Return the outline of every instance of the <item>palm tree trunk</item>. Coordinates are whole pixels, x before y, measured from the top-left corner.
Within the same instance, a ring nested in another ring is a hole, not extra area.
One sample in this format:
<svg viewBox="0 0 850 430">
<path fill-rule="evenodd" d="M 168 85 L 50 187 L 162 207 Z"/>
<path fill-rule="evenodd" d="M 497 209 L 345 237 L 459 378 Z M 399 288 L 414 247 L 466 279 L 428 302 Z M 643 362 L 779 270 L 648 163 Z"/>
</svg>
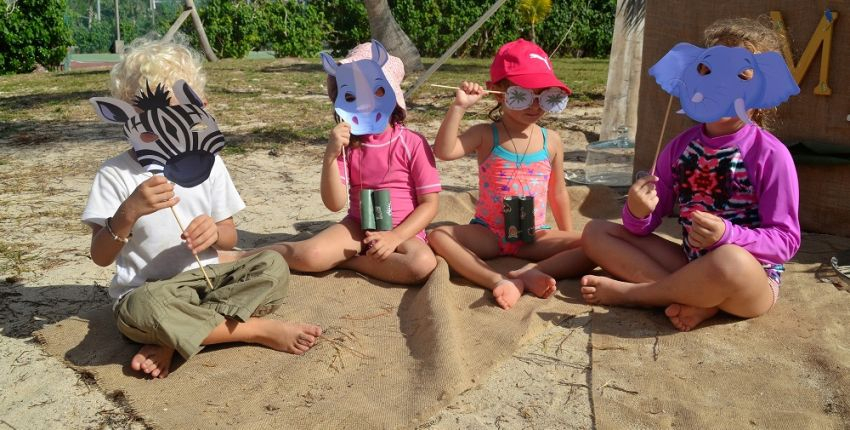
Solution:
<svg viewBox="0 0 850 430">
<path fill-rule="evenodd" d="M 400 58 L 405 66 L 406 72 L 418 71 L 424 68 L 421 61 L 419 51 L 395 20 L 393 16 L 387 0 L 364 0 L 372 38 L 381 42 L 390 53 Z"/>
</svg>

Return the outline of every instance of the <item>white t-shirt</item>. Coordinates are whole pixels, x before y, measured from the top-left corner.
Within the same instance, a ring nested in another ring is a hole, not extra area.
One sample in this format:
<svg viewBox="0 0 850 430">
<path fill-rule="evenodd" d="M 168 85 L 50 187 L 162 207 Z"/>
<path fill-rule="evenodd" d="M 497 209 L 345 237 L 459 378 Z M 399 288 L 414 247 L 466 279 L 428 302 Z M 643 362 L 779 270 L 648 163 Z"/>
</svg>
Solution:
<svg viewBox="0 0 850 430">
<path fill-rule="evenodd" d="M 116 259 L 116 273 L 110 284 L 109 295 L 115 299 L 148 281 L 168 279 L 187 270 L 197 268 L 197 262 L 180 236 L 181 231 L 170 208 L 166 208 L 140 218 L 132 228 L 132 238 L 123 247 Z M 119 207 L 133 192 L 137 186 L 152 176 L 127 151 L 104 162 L 96 174 L 82 219 L 85 224 L 104 226 L 106 218 L 113 216 Z M 192 188 L 183 188 L 175 183 L 174 192 L 181 200 L 173 207 L 185 228 L 198 215 L 210 215 L 216 223 L 226 219 L 246 207 L 238 193 L 221 158 L 216 155 L 209 179 Z M 218 263 L 217 253 L 212 247 L 197 255 L 204 265 Z"/>
</svg>

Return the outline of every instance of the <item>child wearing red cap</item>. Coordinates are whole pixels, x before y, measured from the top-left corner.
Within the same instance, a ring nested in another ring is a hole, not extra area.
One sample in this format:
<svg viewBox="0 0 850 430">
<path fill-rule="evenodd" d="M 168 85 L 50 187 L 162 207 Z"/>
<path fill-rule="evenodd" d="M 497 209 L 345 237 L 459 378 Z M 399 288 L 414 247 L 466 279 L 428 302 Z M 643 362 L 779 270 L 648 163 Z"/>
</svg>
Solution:
<svg viewBox="0 0 850 430">
<path fill-rule="evenodd" d="M 428 239 L 435 252 L 443 257 L 454 270 L 480 286 L 492 290 L 497 303 L 504 309 L 512 308 L 526 290 L 540 298 L 548 298 L 556 289 L 555 278 L 577 276 L 593 269 L 593 264 L 583 253 L 579 245 L 581 233 L 572 230 L 569 199 L 563 175 L 563 148 L 559 134 L 536 125 L 546 112 L 559 112 L 565 108 L 571 90 L 556 77 L 547 54 L 533 42 L 520 39 L 501 46 L 491 65 L 488 88 L 496 93 L 498 104 L 489 114 L 494 123 L 476 125 L 459 135 L 460 122 L 466 110 L 488 93 L 477 83 L 463 82 L 439 129 L 435 142 L 434 154 L 441 160 L 453 160 L 473 152 L 477 154 L 479 169 L 479 195 L 475 216 L 469 225 L 441 226 L 429 232 Z M 484 261 L 498 256 L 513 256 L 535 261 L 505 276 L 495 271 Z M 547 202 L 551 207 L 558 229 L 553 229 L 545 224 Z"/>
</svg>

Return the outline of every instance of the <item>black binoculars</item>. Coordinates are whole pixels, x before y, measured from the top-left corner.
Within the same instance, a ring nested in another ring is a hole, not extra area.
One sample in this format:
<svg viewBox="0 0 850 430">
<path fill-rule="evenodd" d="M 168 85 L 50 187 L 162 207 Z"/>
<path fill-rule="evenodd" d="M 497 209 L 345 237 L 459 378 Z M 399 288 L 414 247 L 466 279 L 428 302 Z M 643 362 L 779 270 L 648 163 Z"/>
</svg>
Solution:
<svg viewBox="0 0 850 430">
<path fill-rule="evenodd" d="M 526 243 L 533 243 L 535 238 L 534 196 L 508 196 L 503 199 L 503 209 L 506 241 L 511 242 L 522 241 Z"/>
</svg>

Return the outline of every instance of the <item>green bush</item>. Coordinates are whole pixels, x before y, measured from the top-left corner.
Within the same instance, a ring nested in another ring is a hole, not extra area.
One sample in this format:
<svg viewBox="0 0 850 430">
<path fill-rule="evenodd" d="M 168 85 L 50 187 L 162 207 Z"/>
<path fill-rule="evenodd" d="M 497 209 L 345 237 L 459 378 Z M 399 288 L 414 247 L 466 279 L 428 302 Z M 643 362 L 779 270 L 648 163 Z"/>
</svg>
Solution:
<svg viewBox="0 0 850 430">
<path fill-rule="evenodd" d="M 114 21 L 108 20 L 103 20 L 99 21 L 93 21 L 90 29 L 86 26 L 74 26 L 72 33 L 73 42 L 76 47 L 76 52 L 87 53 L 102 52 L 106 52 L 114 41 L 115 37 Z"/>
<path fill-rule="evenodd" d="M 94 8 L 94 2 L 90 0 L 68 0 L 69 5 L 66 11 L 65 20 L 71 30 L 73 43 L 76 47 L 76 52 L 87 53 L 108 52 L 113 50 L 113 44 L 116 36 L 115 27 L 115 20 L 114 1 L 101 0 L 101 20 L 96 19 Z M 125 0 L 120 2 L 121 38 L 127 45 L 138 37 L 151 33 L 162 35 L 166 32 L 182 10 L 182 3 L 175 0 L 167 1 L 158 1 L 156 10 L 152 12 L 147 1 L 129 1 Z"/>
<path fill-rule="evenodd" d="M 485 3 L 466 0 L 397 0 L 391 3 L 396 19 L 420 51 L 420 55 L 434 57 L 440 55 L 454 43 L 490 6 L 489 2 Z M 516 12 L 516 0 L 511 0 L 504 5 L 457 50 L 456 56 L 488 57 L 492 55 L 500 45 L 521 36 L 518 14 Z"/>
<path fill-rule="evenodd" d="M 326 0 L 320 2 L 322 10 L 330 28 L 330 33 L 324 38 L 334 57 L 344 56 L 352 47 L 369 40 L 371 36 L 365 7 L 362 0 Z"/>
<path fill-rule="evenodd" d="M 38 63 L 49 68 L 57 68 L 66 55 L 70 40 L 70 35 L 64 20 L 65 0 L 18 0 L 11 10 L 4 8 L 0 12 L 0 74 L 32 72 Z"/>
<path fill-rule="evenodd" d="M 324 47 L 324 43 L 327 34 L 331 32 L 331 28 L 320 6 L 299 1 L 276 0 L 267 0 L 260 5 L 261 15 L 264 24 L 265 32 L 262 45 L 274 51 L 276 57 L 294 56 L 299 57 L 315 57 Z"/>
<path fill-rule="evenodd" d="M 278 57 L 287 56 L 314 57 L 322 49 L 330 49 L 335 57 L 342 56 L 355 45 L 370 40 L 370 30 L 363 0 L 195 0 L 212 47 L 221 57 L 241 57 L 248 49 L 272 49 Z M 557 51 L 558 56 L 605 57 L 609 54 L 617 0 L 552 0 L 552 11 L 536 28 L 536 42 L 547 52 Z M 438 57 L 467 30 L 492 4 L 492 0 L 388 0 L 395 19 L 419 50 L 421 56 Z M 531 38 L 531 28 L 519 16 L 518 0 L 508 0 L 454 55 L 491 58 L 500 45 L 520 37 Z M 80 52 L 106 51 L 114 38 L 114 5 L 111 1 L 103 2 L 103 21 L 89 27 L 88 16 L 89 0 L 68 0 L 71 4 L 67 15 Z M 156 29 L 153 25 L 147 1 L 121 1 L 122 39 L 128 41 L 153 29 L 163 33 L 179 14 L 182 1 L 158 2 Z M 198 40 L 189 18 L 181 30 Z"/>
<path fill-rule="evenodd" d="M 258 46 L 260 42 L 255 7 L 243 0 L 209 0 L 204 8 L 200 9 L 199 13 L 212 49 L 220 58 L 242 58 L 250 51 Z M 197 41 L 197 32 L 192 31 L 194 38 Z M 189 18 L 189 25 L 192 25 Z"/>
<path fill-rule="evenodd" d="M 584 1 L 554 0 L 551 14 L 537 26 L 536 41 L 545 51 L 552 52 L 563 38 L 563 43 L 558 50 L 559 55 L 606 57 L 610 49 L 616 0 L 590 0 Z M 469 0 L 391 0 L 390 4 L 396 19 L 423 55 L 432 57 L 439 56 L 464 34 L 491 5 L 490 2 L 481 2 Z M 518 0 L 509 0 L 458 49 L 456 56 L 491 57 L 501 45 L 519 37 L 531 38 L 531 27 L 520 19 Z"/>
<path fill-rule="evenodd" d="M 537 27 L 538 42 L 544 50 L 550 53 L 557 47 L 559 42 L 563 39 L 563 43 L 558 49 L 557 55 L 583 57 L 608 57 L 610 52 L 616 9 L 616 0 L 587 0 L 587 2 L 575 2 L 564 0 L 555 0 L 553 4 L 552 13 Z"/>
</svg>

